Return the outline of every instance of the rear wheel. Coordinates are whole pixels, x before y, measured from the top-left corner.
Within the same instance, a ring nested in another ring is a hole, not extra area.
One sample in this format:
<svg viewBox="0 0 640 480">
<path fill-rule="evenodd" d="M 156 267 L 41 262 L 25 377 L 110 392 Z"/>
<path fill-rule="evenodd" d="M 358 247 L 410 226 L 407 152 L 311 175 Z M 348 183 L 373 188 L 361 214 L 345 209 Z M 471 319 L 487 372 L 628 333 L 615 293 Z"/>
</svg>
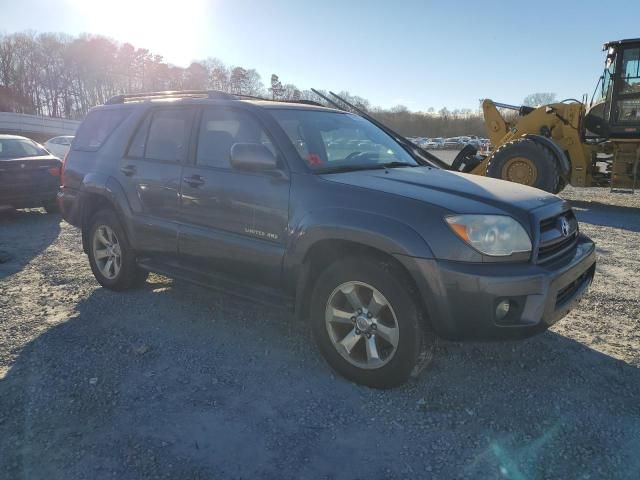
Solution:
<svg viewBox="0 0 640 480">
<path fill-rule="evenodd" d="M 372 259 L 359 258 L 339 261 L 330 266 L 320 274 L 315 284 L 311 304 L 311 318 L 314 337 L 323 356 L 336 371 L 349 380 L 376 388 L 388 388 L 402 384 L 408 379 L 417 363 L 422 350 L 425 331 L 421 322 L 420 307 L 409 292 L 409 286 L 404 277 Z"/>
<path fill-rule="evenodd" d="M 559 168 L 553 153 L 546 147 L 529 139 L 518 139 L 501 146 L 492 156 L 487 167 L 487 176 L 501 179 L 534 187 L 556 194 L 561 181 Z"/>
<path fill-rule="evenodd" d="M 135 253 L 129 243 L 124 230 L 116 214 L 111 210 L 105 209 L 98 212 L 92 217 L 89 233 L 89 250 L 88 254 L 92 271 L 97 281 L 106 288 L 119 291 L 133 287 L 142 283 L 146 280 L 148 273 L 137 266 L 135 257 Z"/>
</svg>

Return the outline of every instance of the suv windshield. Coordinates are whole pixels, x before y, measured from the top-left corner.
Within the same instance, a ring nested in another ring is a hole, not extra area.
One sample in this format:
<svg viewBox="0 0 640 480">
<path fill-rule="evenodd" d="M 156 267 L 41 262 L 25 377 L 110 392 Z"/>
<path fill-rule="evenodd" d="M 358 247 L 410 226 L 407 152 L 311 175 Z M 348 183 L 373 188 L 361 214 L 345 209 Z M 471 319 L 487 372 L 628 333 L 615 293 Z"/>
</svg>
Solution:
<svg viewBox="0 0 640 480">
<path fill-rule="evenodd" d="M 400 145 L 382 130 L 363 118 L 355 115 L 336 112 L 293 109 L 274 109 L 269 111 L 285 132 L 300 155 L 313 170 L 321 173 L 338 171 L 357 170 L 403 166 L 418 166 L 418 162 Z"/>
<path fill-rule="evenodd" d="M 27 139 L 9 138 L 0 139 L 0 159 L 12 159 L 39 156 L 45 156 L 50 154 L 45 149 L 35 142 Z"/>
</svg>

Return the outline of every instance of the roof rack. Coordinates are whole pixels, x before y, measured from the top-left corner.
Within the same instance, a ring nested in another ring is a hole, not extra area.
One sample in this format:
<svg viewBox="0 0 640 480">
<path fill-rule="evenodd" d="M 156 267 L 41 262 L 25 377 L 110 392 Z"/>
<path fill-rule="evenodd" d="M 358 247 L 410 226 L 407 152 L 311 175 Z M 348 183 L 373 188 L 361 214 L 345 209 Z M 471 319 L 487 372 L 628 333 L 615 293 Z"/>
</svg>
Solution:
<svg viewBox="0 0 640 480">
<path fill-rule="evenodd" d="M 179 90 L 175 91 L 164 91 L 117 95 L 110 98 L 104 105 L 121 104 L 130 101 L 139 101 L 163 98 L 203 98 L 227 100 L 232 100 L 237 98 L 235 96 L 225 92 L 214 90 Z"/>
<path fill-rule="evenodd" d="M 232 100 L 247 99 L 278 102 L 295 103 L 318 106 L 324 106 L 316 101 L 302 99 L 296 100 L 290 100 L 270 99 L 256 96 L 241 94 L 232 94 L 215 90 L 178 90 L 176 91 L 164 91 L 117 95 L 110 98 L 105 102 L 105 105 L 121 104 L 130 101 L 149 101 L 154 99 L 169 98 L 205 98 L 223 100 Z"/>
<path fill-rule="evenodd" d="M 243 94 L 234 94 L 239 99 L 248 99 L 273 102 L 291 103 L 295 103 L 308 105 L 319 106 L 324 107 L 321 103 L 312 100 L 302 99 L 271 99 L 258 96 L 249 95 Z"/>
</svg>

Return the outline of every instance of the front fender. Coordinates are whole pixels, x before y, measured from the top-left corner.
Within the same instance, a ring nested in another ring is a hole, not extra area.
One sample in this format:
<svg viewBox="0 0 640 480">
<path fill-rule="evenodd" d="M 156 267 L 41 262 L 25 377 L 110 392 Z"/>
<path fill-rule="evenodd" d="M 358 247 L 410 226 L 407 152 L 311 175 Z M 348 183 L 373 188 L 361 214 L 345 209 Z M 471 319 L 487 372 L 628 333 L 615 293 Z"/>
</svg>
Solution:
<svg viewBox="0 0 640 480">
<path fill-rule="evenodd" d="M 290 236 L 284 261 L 283 270 L 285 278 L 294 284 L 308 252 L 317 242 L 325 240 L 337 240 L 348 241 L 379 250 L 391 255 L 396 254 L 425 258 L 433 258 L 433 254 L 429 246 L 419 233 L 409 226 L 393 218 L 368 212 L 346 208 L 328 208 L 310 212 L 295 226 L 293 232 Z"/>
</svg>

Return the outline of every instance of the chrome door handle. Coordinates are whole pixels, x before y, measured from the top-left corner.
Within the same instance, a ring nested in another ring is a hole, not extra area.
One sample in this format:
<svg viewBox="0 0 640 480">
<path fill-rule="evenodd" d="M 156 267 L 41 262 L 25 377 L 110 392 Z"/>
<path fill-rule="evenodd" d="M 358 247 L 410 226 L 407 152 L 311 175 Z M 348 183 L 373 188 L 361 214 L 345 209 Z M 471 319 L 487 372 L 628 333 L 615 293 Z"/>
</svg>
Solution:
<svg viewBox="0 0 640 480">
<path fill-rule="evenodd" d="M 135 166 L 133 165 L 127 165 L 120 168 L 120 169 L 123 174 L 127 176 L 131 176 L 135 174 L 137 170 Z"/>
<path fill-rule="evenodd" d="M 183 178 L 184 182 L 188 184 L 192 187 L 197 187 L 202 186 L 205 182 L 203 178 L 201 176 L 197 175 L 193 175 L 193 176 Z"/>
</svg>

